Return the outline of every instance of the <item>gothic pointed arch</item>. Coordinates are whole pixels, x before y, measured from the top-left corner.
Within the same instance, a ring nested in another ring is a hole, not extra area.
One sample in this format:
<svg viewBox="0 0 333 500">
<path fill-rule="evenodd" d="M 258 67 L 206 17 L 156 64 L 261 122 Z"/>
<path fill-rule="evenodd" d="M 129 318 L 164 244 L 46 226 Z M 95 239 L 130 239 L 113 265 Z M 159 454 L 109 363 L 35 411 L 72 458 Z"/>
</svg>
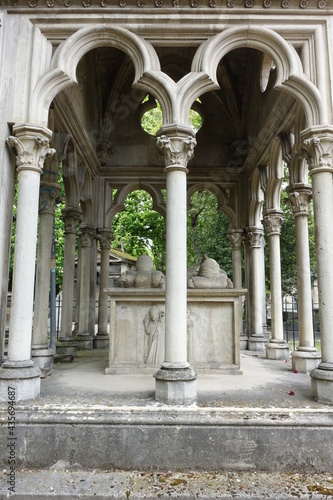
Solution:
<svg viewBox="0 0 333 500">
<path fill-rule="evenodd" d="M 151 196 L 153 204 L 153 210 L 157 212 L 165 218 L 166 214 L 166 208 L 164 199 L 163 195 L 161 191 L 155 187 L 149 184 L 143 183 L 138 182 L 129 184 L 119 189 L 115 196 L 114 203 L 108 211 L 106 215 L 106 226 L 110 228 L 112 227 L 112 221 L 115 215 L 120 211 L 124 210 L 124 205 L 126 197 L 132 192 L 138 190 L 142 190 L 147 192 Z"/>
<path fill-rule="evenodd" d="M 256 49 L 269 55 L 273 60 L 277 70 L 277 77 L 274 88 L 288 93 L 301 103 L 305 113 L 307 126 L 310 126 L 327 122 L 327 112 L 321 95 L 318 89 L 307 77 L 303 72 L 301 61 L 295 49 L 280 35 L 271 29 L 253 26 L 227 29 L 202 43 L 195 55 L 192 65 L 192 71 L 206 73 L 211 80 L 217 83 L 217 68 L 220 61 L 228 52 L 244 46 Z"/>
<path fill-rule="evenodd" d="M 187 192 L 187 197 L 188 209 L 190 202 L 191 198 L 195 192 L 207 190 L 214 194 L 217 200 L 218 210 L 226 214 L 230 222 L 230 227 L 234 228 L 237 227 L 237 215 L 235 211 L 230 204 L 230 201 L 227 193 L 224 189 L 220 187 L 215 184 L 209 183 L 202 183 L 200 184 L 196 184 L 190 187 Z"/>
<path fill-rule="evenodd" d="M 34 89 L 30 103 L 29 119 L 32 121 L 41 121 L 46 123 L 49 106 L 53 99 L 60 91 L 69 86 L 77 83 L 76 76 L 76 69 L 80 60 L 87 52 L 92 50 L 97 47 L 108 46 L 116 48 L 124 52 L 129 56 L 133 63 L 135 71 L 134 85 L 138 83 L 144 74 L 158 72 L 160 68 L 159 60 L 154 49 L 150 43 L 137 35 L 124 28 L 117 26 L 96 25 L 80 29 L 72 35 L 57 48 L 52 59 L 49 71 L 39 80 Z"/>
</svg>

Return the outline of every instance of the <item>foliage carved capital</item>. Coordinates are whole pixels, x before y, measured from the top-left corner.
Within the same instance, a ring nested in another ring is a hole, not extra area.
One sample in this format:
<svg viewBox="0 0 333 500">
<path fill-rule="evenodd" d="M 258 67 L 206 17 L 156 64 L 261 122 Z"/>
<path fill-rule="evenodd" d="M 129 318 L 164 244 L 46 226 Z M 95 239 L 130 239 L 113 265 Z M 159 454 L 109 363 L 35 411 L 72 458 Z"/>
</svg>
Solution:
<svg viewBox="0 0 333 500">
<path fill-rule="evenodd" d="M 50 131 L 37 127 L 21 125 L 13 128 L 15 136 L 9 136 L 6 141 L 9 147 L 14 149 L 16 153 L 16 163 L 17 171 L 24 170 L 34 170 L 42 174 L 45 158 L 48 156 L 53 156 L 56 150 L 50 147 Z"/>
<path fill-rule="evenodd" d="M 293 216 L 295 217 L 301 215 L 309 216 L 309 212 L 310 202 L 312 198 L 312 193 L 311 188 L 303 188 L 305 189 L 290 191 L 288 197 L 292 210 Z"/>
<path fill-rule="evenodd" d="M 61 189 L 60 185 L 56 183 L 41 183 L 39 199 L 39 214 L 43 214 L 54 215 L 58 197 Z"/>
<path fill-rule="evenodd" d="M 246 229 L 246 234 L 250 249 L 251 248 L 261 248 L 263 239 L 263 230 L 259 228 L 255 227 L 250 227 Z"/>
<path fill-rule="evenodd" d="M 111 242 L 113 238 L 113 232 L 107 229 L 99 229 L 98 232 L 97 237 L 100 242 L 101 251 L 102 250 L 110 250 Z"/>
<path fill-rule="evenodd" d="M 194 154 L 194 147 L 196 146 L 196 142 L 195 138 L 190 136 L 170 137 L 166 135 L 162 135 L 157 138 L 157 147 L 161 150 L 164 155 L 165 164 L 166 168 L 170 167 L 175 168 L 180 167 L 178 168 L 182 169 L 186 168 L 188 163 L 192 158 Z"/>
<path fill-rule="evenodd" d="M 64 208 L 62 211 L 62 218 L 64 222 L 65 226 L 65 235 L 68 234 L 76 234 L 78 226 L 81 220 L 82 216 L 82 214 L 80 210 L 68 208 Z"/>
<path fill-rule="evenodd" d="M 301 158 L 305 159 L 309 167 L 310 175 L 321 172 L 328 171 L 333 173 L 333 130 L 322 128 L 314 131 L 304 139 L 297 152 L 297 155 Z"/>
<path fill-rule="evenodd" d="M 79 233 L 81 242 L 81 247 L 90 247 L 92 246 L 92 242 L 96 234 L 95 228 L 91 226 L 81 226 L 80 229 Z"/>
<path fill-rule="evenodd" d="M 267 231 L 268 236 L 275 235 L 280 235 L 282 225 L 285 219 L 280 211 L 276 211 L 274 212 L 265 214 L 262 222 L 265 227 Z"/>
<path fill-rule="evenodd" d="M 243 237 L 243 230 L 233 230 L 231 229 L 228 233 L 228 240 L 230 243 L 232 250 L 234 250 L 241 249 Z"/>
</svg>

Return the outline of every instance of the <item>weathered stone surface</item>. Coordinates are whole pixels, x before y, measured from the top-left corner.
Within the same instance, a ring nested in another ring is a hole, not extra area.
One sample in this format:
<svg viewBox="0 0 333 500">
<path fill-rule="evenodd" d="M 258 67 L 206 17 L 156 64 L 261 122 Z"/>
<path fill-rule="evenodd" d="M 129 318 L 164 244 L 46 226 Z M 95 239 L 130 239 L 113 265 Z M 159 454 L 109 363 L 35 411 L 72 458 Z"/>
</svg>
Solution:
<svg viewBox="0 0 333 500">
<path fill-rule="evenodd" d="M 187 346 L 188 352 L 188 361 L 200 372 L 210 371 L 223 372 L 229 372 L 238 371 L 240 366 L 239 355 L 239 333 L 235 327 L 237 323 L 236 318 L 239 311 L 236 306 L 241 296 L 247 291 L 231 289 L 222 290 L 212 289 L 188 290 Z M 111 317 L 109 363 L 106 373 L 121 373 L 154 371 L 165 359 L 164 345 L 165 341 L 164 318 L 163 313 L 160 320 L 158 345 L 156 349 L 157 354 L 155 363 L 145 363 L 145 351 L 147 343 L 147 334 L 144 323 L 153 304 L 162 314 L 164 310 L 164 292 L 156 290 L 129 290 L 109 289 L 107 292 L 111 300 Z"/>
</svg>

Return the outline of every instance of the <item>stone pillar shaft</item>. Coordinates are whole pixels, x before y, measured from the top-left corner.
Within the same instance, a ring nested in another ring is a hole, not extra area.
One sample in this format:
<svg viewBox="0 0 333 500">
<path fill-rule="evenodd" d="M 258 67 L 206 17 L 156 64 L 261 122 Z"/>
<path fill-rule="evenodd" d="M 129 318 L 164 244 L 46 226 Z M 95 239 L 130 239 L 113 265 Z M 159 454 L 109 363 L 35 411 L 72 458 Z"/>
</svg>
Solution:
<svg viewBox="0 0 333 500">
<path fill-rule="evenodd" d="M 272 340 L 283 341 L 283 326 L 282 303 L 281 267 L 280 244 L 280 237 L 281 225 L 283 221 L 282 212 L 280 211 L 270 211 L 265 214 L 263 222 L 267 230 L 269 241 L 270 282 L 271 300 L 271 310 L 272 322 L 271 326 L 272 330 Z"/>
<path fill-rule="evenodd" d="M 100 241 L 101 254 L 100 271 L 99 307 L 98 312 L 98 332 L 94 341 L 94 347 L 98 348 L 107 347 L 108 345 L 108 297 L 104 290 L 109 287 L 109 263 L 110 249 L 112 237 L 112 231 L 105 229 L 100 229 L 98 232 L 98 237 Z"/>
<path fill-rule="evenodd" d="M 166 327 L 166 336 L 165 363 L 180 368 L 188 366 L 187 359 L 186 320 L 187 298 L 186 261 L 186 172 L 181 170 L 171 170 L 167 174 L 167 206 L 166 229 L 166 297 L 165 301 L 166 315 L 165 321 Z"/>
<path fill-rule="evenodd" d="M 57 349 L 57 353 L 76 355 L 76 349 L 77 345 L 73 340 L 72 330 L 73 328 L 73 311 L 74 289 L 75 263 L 76 232 L 81 216 L 81 210 L 70 207 L 63 209 L 62 215 L 65 225 L 64 257 L 63 270 L 62 298 L 61 327 Z"/>
<path fill-rule="evenodd" d="M 8 360 L 4 363 L 8 365 L 13 361 L 28 366 L 32 365 L 31 356 L 32 316 L 34 292 L 34 285 L 38 213 L 40 178 L 45 156 L 49 154 L 54 154 L 54 150 L 49 148 L 49 139 L 44 137 L 30 136 L 29 131 L 27 137 L 23 126 L 22 138 L 19 127 L 15 138 L 9 138 L 10 144 L 16 148 L 18 153 L 17 160 L 17 170 L 19 174 L 15 248 L 13 278 L 13 286 L 10 327 L 10 335 L 8 347 Z"/>
<path fill-rule="evenodd" d="M 93 340 L 89 330 L 89 318 L 90 296 L 90 272 L 91 264 L 90 260 L 92 240 L 95 234 L 95 229 L 91 226 L 82 225 L 80 229 L 81 245 L 80 260 L 79 264 L 80 268 L 80 299 L 79 322 L 77 342 L 79 342 L 79 349 L 91 349 Z"/>
<path fill-rule="evenodd" d="M 311 289 L 310 262 L 308 235 L 308 227 L 309 205 L 311 198 L 311 186 L 300 184 L 288 187 L 289 198 L 295 222 L 296 242 L 297 285 L 298 297 L 299 344 L 298 350 L 304 350 L 315 351 L 313 335 L 312 302 Z"/>
<path fill-rule="evenodd" d="M 317 194 L 314 207 L 315 223 L 317 238 L 316 244 L 318 277 L 319 304 L 320 318 L 322 358 L 322 363 L 329 363 L 333 365 L 333 336 L 327 332 L 331 332 L 333 321 L 333 310 L 332 306 L 333 296 L 333 236 L 332 225 L 333 205 L 332 172 L 312 173 L 312 179 L 313 191 Z"/>
<path fill-rule="evenodd" d="M 164 153 L 167 190 L 166 240 L 166 279 L 165 302 L 165 359 L 160 370 L 155 373 L 156 385 L 155 398 L 159 401 L 169 404 L 192 404 L 196 399 L 196 374 L 187 361 L 187 292 L 186 217 L 186 185 L 187 163 L 192 157 L 196 142 L 190 129 L 180 129 L 171 126 L 168 135 L 158 136 L 157 145 Z"/>
<path fill-rule="evenodd" d="M 17 154 L 16 159 L 17 170 L 19 174 L 19 182 L 17 208 L 16 231 L 11 315 L 8 348 L 8 358 L 4 363 L 0 375 L 0 389 L 1 399 L 8 397 L 5 388 L 8 379 L 17 389 L 17 400 L 22 400 L 37 396 L 40 390 L 40 370 L 34 368 L 31 359 L 31 341 L 35 267 L 38 211 L 40 178 L 45 157 L 49 155 L 53 155 L 55 151 L 49 147 L 51 132 L 47 129 L 31 125 L 19 125 L 13 127 L 14 137 L 10 137 L 7 141 L 10 147 L 15 148 Z"/>
<path fill-rule="evenodd" d="M 228 234 L 228 238 L 231 245 L 232 251 L 233 277 L 233 285 L 235 289 L 242 289 L 242 250 L 243 230 L 239 229 L 231 229 Z M 242 302 L 240 298 L 237 308 L 238 329 L 240 334 L 240 348 L 244 350 L 248 348 L 248 341 L 247 336 L 243 334 Z"/>
<path fill-rule="evenodd" d="M 249 340 L 249 350 L 264 350 L 265 338 L 263 334 L 263 297 L 262 254 L 262 246 L 263 230 L 258 227 L 249 227 L 247 230 L 247 236 L 249 244 L 249 252 L 250 286 L 249 292 L 251 295 L 250 302 L 251 328 Z"/>
<path fill-rule="evenodd" d="M 319 309 L 321 340 L 321 349 L 322 361 L 311 373 L 313 393 L 315 398 L 320 402 L 333 403 L 333 339 L 332 335 L 333 315 L 333 233 L 332 229 L 333 203 L 332 175 L 333 171 L 333 127 L 327 126 L 309 128 L 302 132 L 301 136 L 304 140 L 301 155 L 306 158 L 312 179 L 314 210 L 314 217 L 316 232 L 316 247 L 318 282 L 319 300 Z"/>
<path fill-rule="evenodd" d="M 283 332 L 283 321 L 282 298 L 281 273 L 280 238 L 281 226 L 284 219 L 282 215 L 283 212 L 278 210 L 268 210 L 264 216 L 263 224 L 266 228 L 269 240 L 270 281 L 271 301 L 271 339 L 266 345 L 266 357 L 270 359 L 284 359 L 289 357 L 289 345 L 284 341 Z"/>
<path fill-rule="evenodd" d="M 33 331 L 32 336 L 32 359 L 36 367 L 39 367 L 42 372 L 42 377 L 49 375 L 53 367 L 53 359 L 55 351 L 49 348 L 48 335 L 48 324 L 50 297 L 50 280 L 51 260 L 52 240 L 54 217 L 56 202 L 56 197 L 59 191 L 60 186 L 56 183 L 54 187 L 49 186 L 46 192 L 41 189 L 40 196 L 40 208 L 39 223 L 36 279 L 34 309 Z"/>
<path fill-rule="evenodd" d="M 13 277 L 13 286 L 10 327 L 10 338 L 8 346 L 8 360 L 23 361 L 29 360 L 28 364 L 30 365 L 31 349 L 32 319 L 35 264 L 36 252 L 37 226 L 40 172 L 41 172 L 37 167 L 34 169 L 21 170 L 19 176 L 15 247 Z"/>
</svg>

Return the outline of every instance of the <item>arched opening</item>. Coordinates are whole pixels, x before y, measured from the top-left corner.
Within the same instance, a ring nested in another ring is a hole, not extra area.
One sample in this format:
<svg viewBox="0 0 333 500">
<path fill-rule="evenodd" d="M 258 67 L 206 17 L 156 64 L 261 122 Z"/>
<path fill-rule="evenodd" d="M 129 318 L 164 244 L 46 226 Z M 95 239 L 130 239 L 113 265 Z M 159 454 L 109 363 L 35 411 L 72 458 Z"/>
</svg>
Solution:
<svg viewBox="0 0 333 500">
<path fill-rule="evenodd" d="M 154 210 L 151 196 L 146 191 L 140 190 L 135 190 L 128 194 L 124 202 L 124 206 L 123 210 L 115 215 L 112 222 L 112 226 L 114 238 L 112 244 L 113 248 L 119 249 L 135 257 L 145 254 L 149 255 L 153 260 L 155 269 L 165 272 L 165 261 L 166 257 L 165 250 L 165 221 L 161 214 Z"/>
<path fill-rule="evenodd" d="M 228 232 L 230 228 L 230 220 L 222 210 L 218 210 L 218 202 L 216 197 L 210 190 L 197 190 L 190 198 L 187 221 L 188 227 L 188 239 L 187 252 L 188 268 L 199 264 L 204 254 L 217 261 L 220 267 L 225 270 L 228 276 L 232 278 L 232 258 L 230 245 L 228 241 Z"/>
</svg>

